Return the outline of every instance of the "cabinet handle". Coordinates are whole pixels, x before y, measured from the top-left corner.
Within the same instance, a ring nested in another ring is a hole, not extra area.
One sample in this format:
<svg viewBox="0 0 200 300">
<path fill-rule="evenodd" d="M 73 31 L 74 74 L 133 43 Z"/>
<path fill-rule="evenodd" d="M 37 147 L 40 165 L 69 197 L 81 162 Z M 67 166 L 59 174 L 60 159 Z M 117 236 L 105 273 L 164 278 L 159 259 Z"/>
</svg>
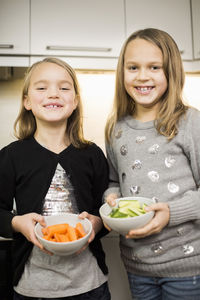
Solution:
<svg viewBox="0 0 200 300">
<path fill-rule="evenodd" d="M 14 45 L 10 44 L 0 44 L 0 49 L 10 49 L 14 48 Z"/>
<path fill-rule="evenodd" d="M 111 48 L 95 47 L 83 47 L 67 46 L 49 46 L 51 45 L 45 47 L 47 48 L 45 49 L 50 50 L 56 50 L 73 51 L 83 51 L 100 52 L 109 52 L 113 49 Z"/>
<path fill-rule="evenodd" d="M 184 50 L 180 50 L 180 53 L 181 55 L 185 53 L 185 51 Z"/>
</svg>

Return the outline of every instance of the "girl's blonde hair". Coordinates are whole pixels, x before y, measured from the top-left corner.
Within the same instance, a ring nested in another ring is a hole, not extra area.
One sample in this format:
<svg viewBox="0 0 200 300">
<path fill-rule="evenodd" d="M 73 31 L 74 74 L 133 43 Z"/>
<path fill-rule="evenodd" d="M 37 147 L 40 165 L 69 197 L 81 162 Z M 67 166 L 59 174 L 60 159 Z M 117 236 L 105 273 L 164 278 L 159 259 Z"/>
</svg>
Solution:
<svg viewBox="0 0 200 300">
<path fill-rule="evenodd" d="M 137 31 L 131 35 L 129 37 L 125 42 L 121 50 L 118 62 L 116 74 L 116 83 L 114 101 L 112 113 L 108 119 L 105 130 L 106 141 L 109 142 L 115 126 L 116 122 L 128 115 L 134 116 L 135 108 L 135 102 L 126 91 L 124 85 L 124 57 L 127 46 L 133 39 L 143 39 L 152 43 L 159 47 L 162 52 L 163 58 L 163 68 L 168 84 L 167 90 L 160 100 L 160 108 L 157 114 L 155 125 L 158 132 L 159 133 L 165 136 L 170 140 L 177 134 L 177 124 L 179 119 L 186 111 L 188 107 L 182 102 L 182 93 L 185 77 L 181 56 L 177 45 L 170 35 L 164 31 L 152 28 L 147 28 L 142 30 Z"/>
<path fill-rule="evenodd" d="M 24 98 L 28 95 L 28 91 L 32 74 L 35 69 L 40 65 L 46 63 L 53 63 L 64 68 L 68 72 L 71 77 L 73 81 L 75 92 L 76 98 L 78 103 L 76 108 L 68 119 L 67 124 L 66 133 L 68 136 L 70 141 L 75 147 L 80 148 L 89 143 L 88 141 L 84 139 L 83 132 L 83 126 L 82 103 L 80 95 L 80 90 L 76 74 L 72 67 L 65 62 L 56 58 L 50 57 L 35 63 L 27 70 L 24 80 L 22 93 L 21 104 L 20 110 L 17 118 L 14 124 L 14 133 L 17 138 L 21 140 L 33 136 L 36 130 L 36 121 L 34 116 L 31 110 L 27 110 L 24 106 Z"/>
</svg>

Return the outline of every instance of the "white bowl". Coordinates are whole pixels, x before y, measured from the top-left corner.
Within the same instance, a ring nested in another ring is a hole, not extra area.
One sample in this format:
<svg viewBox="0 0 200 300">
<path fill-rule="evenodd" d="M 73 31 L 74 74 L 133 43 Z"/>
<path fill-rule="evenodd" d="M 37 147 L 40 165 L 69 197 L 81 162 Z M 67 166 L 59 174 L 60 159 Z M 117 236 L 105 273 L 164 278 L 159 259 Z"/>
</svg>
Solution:
<svg viewBox="0 0 200 300">
<path fill-rule="evenodd" d="M 113 208 L 106 203 L 100 207 L 99 213 L 104 223 L 108 225 L 111 229 L 117 232 L 122 235 L 126 235 L 132 229 L 137 229 L 142 227 L 146 225 L 152 219 L 154 215 L 154 211 L 148 212 L 142 215 L 133 217 L 121 218 L 113 218 L 109 216 L 109 215 Z M 123 197 L 125 198 L 120 198 L 116 199 L 116 204 L 114 207 L 117 207 L 120 200 L 138 200 L 141 206 L 145 203 L 146 204 L 150 206 L 150 205 L 155 203 L 156 202 L 152 199 L 143 197 Z"/>
<path fill-rule="evenodd" d="M 79 219 L 77 214 L 64 213 L 66 214 L 59 215 L 45 216 L 46 226 L 58 224 L 67 223 L 71 226 L 75 227 L 78 222 L 82 223 L 83 226 L 86 233 L 86 235 L 76 241 L 64 242 L 55 242 L 46 240 L 43 238 L 43 234 L 41 230 L 43 228 L 38 222 L 35 227 L 35 232 L 36 236 L 39 241 L 45 248 L 46 249 L 55 254 L 61 256 L 67 256 L 73 254 L 82 248 L 87 242 L 91 234 L 92 230 L 92 225 L 90 221 L 86 218 L 84 219 Z"/>
</svg>

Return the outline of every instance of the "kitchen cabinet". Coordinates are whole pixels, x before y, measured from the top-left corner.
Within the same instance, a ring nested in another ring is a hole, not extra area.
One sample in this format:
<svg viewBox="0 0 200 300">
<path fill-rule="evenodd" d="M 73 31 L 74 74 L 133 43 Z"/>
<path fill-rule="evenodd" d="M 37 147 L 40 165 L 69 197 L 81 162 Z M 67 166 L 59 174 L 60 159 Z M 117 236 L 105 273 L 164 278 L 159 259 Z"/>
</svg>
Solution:
<svg viewBox="0 0 200 300">
<path fill-rule="evenodd" d="M 29 54 L 29 12 L 30 8 L 29 4 L 29 0 L 0 0 L 0 54 L 5 54 L 14 55 L 18 54 L 23 55 Z"/>
<path fill-rule="evenodd" d="M 191 4 L 192 6 L 192 11 L 193 29 L 194 47 L 194 59 L 200 59 L 200 0 L 192 0 Z"/>
<path fill-rule="evenodd" d="M 87 0 L 83 1 L 77 0 L 41 0 L 33 0 L 31 3 L 31 55 L 45 55 L 79 57 L 93 57 L 97 58 L 104 57 L 117 57 L 119 53 L 122 44 L 125 38 L 124 23 L 124 0 L 100 0 Z"/>
<path fill-rule="evenodd" d="M 193 60 L 193 49 L 192 30 L 191 19 L 190 4 L 190 0 L 134 0 L 125 0 L 126 22 L 126 32 L 128 37 L 134 31 L 148 27 L 153 27 L 164 30 L 170 34 L 174 39 L 178 45 L 182 56 L 183 60 Z M 200 44 L 199 28 L 200 28 L 199 24 L 196 28 L 196 36 L 197 34 L 197 27 L 198 29 L 198 38 Z M 200 23 L 198 12 L 196 15 L 196 22 Z M 198 1 L 198 10 L 199 8 L 199 0 L 195 1 L 196 6 Z M 199 47 L 195 44 L 197 49 Z"/>
</svg>

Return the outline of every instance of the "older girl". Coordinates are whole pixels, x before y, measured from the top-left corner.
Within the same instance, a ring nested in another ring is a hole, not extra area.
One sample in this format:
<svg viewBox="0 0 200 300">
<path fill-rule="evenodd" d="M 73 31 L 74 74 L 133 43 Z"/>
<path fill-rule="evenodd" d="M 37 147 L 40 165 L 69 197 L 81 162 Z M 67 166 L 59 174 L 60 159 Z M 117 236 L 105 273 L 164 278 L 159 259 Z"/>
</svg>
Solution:
<svg viewBox="0 0 200 300">
<path fill-rule="evenodd" d="M 132 229 L 126 237 L 122 236 L 120 242 L 121 254 L 128 276 L 132 293 L 134 299 L 149 300 L 171 300 L 180 299 L 195 300 L 200 299 L 200 151 L 200 112 L 195 109 L 187 107 L 182 100 L 182 91 L 184 83 L 184 73 L 179 49 L 170 35 L 158 29 L 148 28 L 134 33 L 128 38 L 123 47 L 120 55 L 117 70 L 115 99 L 113 113 L 107 124 L 106 131 L 107 151 L 110 168 L 110 186 L 106 193 L 107 200 L 111 205 L 117 196 L 140 196 L 153 198 L 158 202 L 147 209 L 155 211 L 155 216 L 149 224 L 138 230 Z"/>
</svg>

